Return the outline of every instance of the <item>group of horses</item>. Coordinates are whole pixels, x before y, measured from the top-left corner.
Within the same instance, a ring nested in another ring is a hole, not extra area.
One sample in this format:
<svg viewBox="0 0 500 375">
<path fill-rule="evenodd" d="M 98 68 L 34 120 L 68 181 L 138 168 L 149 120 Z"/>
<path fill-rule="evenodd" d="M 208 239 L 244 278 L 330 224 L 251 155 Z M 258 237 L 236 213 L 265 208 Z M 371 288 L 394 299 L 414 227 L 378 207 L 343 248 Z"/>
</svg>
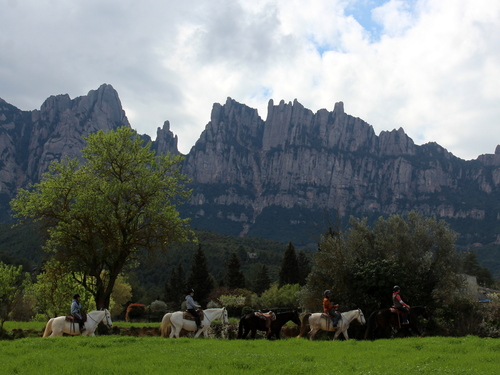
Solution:
<svg viewBox="0 0 500 375">
<path fill-rule="evenodd" d="M 418 319 L 422 317 L 429 320 L 428 308 L 419 306 L 410 308 L 409 324 L 405 325 L 401 324 L 401 318 L 398 312 L 391 309 L 374 310 L 367 322 L 361 309 L 357 309 L 341 313 L 341 318 L 336 326 L 332 325 L 331 318 L 322 313 L 307 313 L 300 319 L 298 311 L 281 312 L 275 313 L 275 318 L 271 323 L 270 329 L 266 325 L 266 321 L 253 312 L 248 313 L 239 320 L 238 339 L 245 339 L 251 331 L 251 338 L 255 338 L 257 331 L 267 331 L 266 338 L 270 340 L 273 336 L 280 340 L 281 329 L 287 322 L 291 321 L 301 328 L 298 337 L 303 337 L 309 325 L 308 339 L 312 340 L 319 331 L 335 332 L 333 341 L 342 333 L 345 339 L 349 340 L 348 329 L 351 323 L 356 320 L 363 325 L 367 323 L 367 327 L 364 338 L 372 340 L 379 337 L 382 332 L 388 328 L 402 329 L 406 337 L 410 330 L 415 334 L 421 336 L 418 326 Z M 224 324 L 229 324 L 228 311 L 224 308 L 203 309 L 203 317 L 200 323 L 204 328 L 198 329 L 194 320 L 186 317 L 185 312 L 181 311 L 165 314 L 160 325 L 160 336 L 165 338 L 170 327 L 170 338 L 179 338 L 182 328 L 186 331 L 196 332 L 194 337 L 198 337 L 202 334 L 208 338 L 208 330 L 213 320 L 220 320 Z M 84 326 L 85 330 L 80 332 L 78 324 L 63 316 L 50 319 L 46 326 L 43 337 L 52 336 L 60 336 L 64 334 L 75 335 L 81 334 L 93 336 L 98 324 L 103 321 L 110 329 L 112 323 L 109 310 L 90 311 Z"/>
<path fill-rule="evenodd" d="M 409 325 L 402 324 L 400 313 L 391 309 L 374 310 L 367 322 L 360 308 L 342 313 L 341 318 L 335 327 L 330 318 L 322 313 L 306 313 L 301 320 L 297 310 L 276 313 L 270 327 L 266 326 L 266 320 L 254 312 L 250 312 L 241 317 L 238 328 L 238 339 L 244 339 L 251 333 L 250 338 L 255 339 L 257 331 L 265 331 L 266 339 L 280 339 L 281 329 L 287 322 L 291 321 L 300 327 L 299 338 L 304 336 L 309 325 L 308 339 L 312 340 L 319 331 L 335 332 L 333 340 L 337 339 L 341 333 L 347 341 L 349 339 L 348 330 L 350 323 L 356 320 L 363 325 L 368 323 L 364 338 L 373 340 L 378 337 L 389 328 L 401 329 L 406 337 L 410 332 L 422 336 L 418 326 L 419 316 L 429 320 L 428 308 L 419 306 L 410 308 Z M 204 317 L 202 321 L 203 328 L 198 330 L 194 321 L 185 319 L 184 312 L 167 313 L 163 318 L 160 328 L 160 335 L 165 338 L 170 324 L 171 326 L 170 338 L 179 337 L 181 330 L 196 331 L 195 338 L 203 333 L 206 338 L 208 328 L 213 320 L 221 318 L 223 325 L 228 322 L 227 310 L 225 308 L 204 310 Z"/>
</svg>

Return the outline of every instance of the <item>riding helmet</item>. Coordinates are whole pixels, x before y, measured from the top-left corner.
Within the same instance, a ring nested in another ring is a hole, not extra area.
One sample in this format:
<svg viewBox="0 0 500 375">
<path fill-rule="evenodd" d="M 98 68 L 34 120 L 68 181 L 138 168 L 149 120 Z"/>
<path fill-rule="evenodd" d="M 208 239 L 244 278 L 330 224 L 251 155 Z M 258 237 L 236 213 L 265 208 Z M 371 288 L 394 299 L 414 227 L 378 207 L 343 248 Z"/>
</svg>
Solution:
<svg viewBox="0 0 500 375">
<path fill-rule="evenodd" d="M 331 291 L 329 290 L 325 290 L 324 293 L 324 295 L 331 294 Z"/>
<path fill-rule="evenodd" d="M 190 288 L 192 289 L 189 289 L 188 294 L 193 293 L 195 293 L 194 289 Z"/>
<path fill-rule="evenodd" d="M 393 291 L 396 292 L 396 291 L 400 291 L 400 287 L 397 285 L 396 285 L 393 287 Z"/>
<path fill-rule="evenodd" d="M 80 295 L 79 294 L 75 294 L 73 297 L 73 299 L 81 298 L 80 297 Z"/>
</svg>

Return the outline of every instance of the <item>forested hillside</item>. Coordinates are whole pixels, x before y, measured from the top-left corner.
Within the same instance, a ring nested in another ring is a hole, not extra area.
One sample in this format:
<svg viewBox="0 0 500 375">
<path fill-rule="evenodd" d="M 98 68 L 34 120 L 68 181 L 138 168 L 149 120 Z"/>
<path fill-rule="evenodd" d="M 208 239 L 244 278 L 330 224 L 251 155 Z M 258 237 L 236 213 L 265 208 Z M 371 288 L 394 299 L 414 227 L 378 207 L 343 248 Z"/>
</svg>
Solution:
<svg viewBox="0 0 500 375">
<path fill-rule="evenodd" d="M 193 243 L 172 246 L 167 254 L 151 259 L 147 258 L 137 267 L 127 271 L 133 290 L 134 298 L 150 302 L 159 296 L 163 298 L 165 285 L 169 280 L 173 269 L 181 265 L 187 279 L 191 272 L 194 255 L 200 244 L 205 254 L 207 261 L 208 270 L 217 283 L 221 283 L 227 271 L 226 265 L 232 253 L 236 253 L 241 263 L 241 270 L 245 276 L 247 287 L 251 287 L 263 265 L 267 267 L 271 282 L 278 281 L 278 274 L 287 244 L 252 237 L 238 238 L 205 231 L 196 231 L 199 244 Z M 43 240 L 32 225 L 16 227 L 5 223 L 0 225 L 0 261 L 10 264 L 22 264 L 27 272 L 38 273 L 44 260 L 48 255 L 42 250 Z M 309 258 L 315 249 L 304 249 Z"/>
</svg>

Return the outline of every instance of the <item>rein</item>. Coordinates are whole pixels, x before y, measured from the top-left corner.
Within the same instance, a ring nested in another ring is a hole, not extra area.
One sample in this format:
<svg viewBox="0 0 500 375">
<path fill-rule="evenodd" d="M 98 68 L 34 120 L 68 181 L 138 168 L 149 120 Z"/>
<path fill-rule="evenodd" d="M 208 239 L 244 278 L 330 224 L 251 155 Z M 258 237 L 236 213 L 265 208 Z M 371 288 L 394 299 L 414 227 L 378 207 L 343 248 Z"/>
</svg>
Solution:
<svg viewBox="0 0 500 375">
<path fill-rule="evenodd" d="M 96 323 L 96 325 L 100 323 L 99 322 L 93 318 L 90 314 L 87 314 L 87 318 L 88 317 Z"/>
<path fill-rule="evenodd" d="M 223 313 L 224 309 L 221 309 L 220 315 L 217 317 L 216 317 L 211 320 L 210 319 L 206 313 L 204 311 L 204 316 L 209 322 L 211 324 L 213 320 L 220 318 L 222 320 Z"/>
</svg>

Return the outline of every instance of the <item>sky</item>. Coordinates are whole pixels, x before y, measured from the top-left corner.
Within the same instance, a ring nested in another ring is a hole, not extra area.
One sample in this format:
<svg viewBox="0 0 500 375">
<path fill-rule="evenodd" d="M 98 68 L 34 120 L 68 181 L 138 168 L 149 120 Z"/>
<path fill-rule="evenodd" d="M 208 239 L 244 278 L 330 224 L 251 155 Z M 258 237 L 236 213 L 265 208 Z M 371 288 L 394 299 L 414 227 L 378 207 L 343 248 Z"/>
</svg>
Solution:
<svg viewBox="0 0 500 375">
<path fill-rule="evenodd" d="M 345 112 L 372 125 L 376 133 L 402 128 L 417 145 L 435 141 L 458 157 L 468 160 L 483 154 L 493 154 L 500 141 L 500 1 L 495 0 L 206 0 L 0 0 L 0 98 L 23 110 L 37 110 L 50 95 L 68 94 L 72 98 L 82 96 L 106 83 L 115 88 L 131 125 L 140 133 L 155 138 L 157 129 L 168 119 L 172 132 L 178 136 L 180 152 L 187 154 L 209 122 L 213 103 L 224 104 L 228 97 L 257 110 L 262 119 L 266 120 L 268 100 L 291 102 L 295 99 L 314 113 L 323 108 L 332 111 L 336 102 L 343 101 Z"/>
</svg>

